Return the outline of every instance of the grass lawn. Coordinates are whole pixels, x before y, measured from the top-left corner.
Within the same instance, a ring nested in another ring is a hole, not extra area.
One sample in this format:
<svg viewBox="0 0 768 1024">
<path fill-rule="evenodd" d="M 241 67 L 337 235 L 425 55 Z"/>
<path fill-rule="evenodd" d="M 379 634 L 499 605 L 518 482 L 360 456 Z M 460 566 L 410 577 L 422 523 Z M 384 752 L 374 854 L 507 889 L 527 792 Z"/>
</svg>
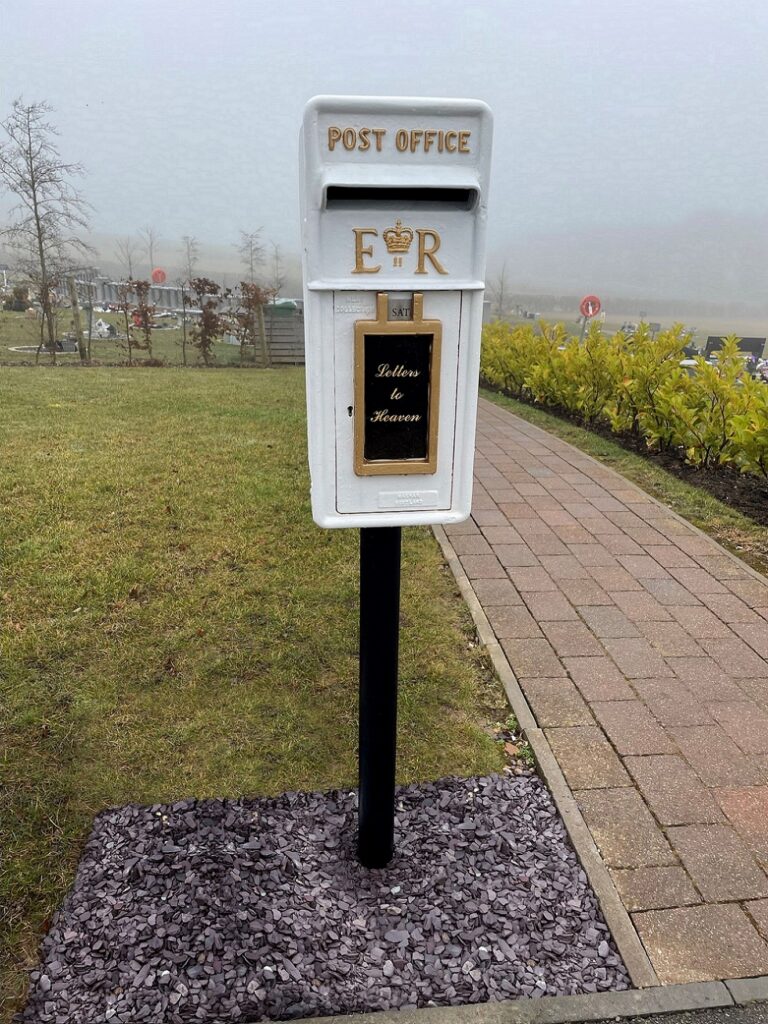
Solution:
<svg viewBox="0 0 768 1024">
<path fill-rule="evenodd" d="M 109 805 L 349 786 L 356 783 L 357 531 L 321 531 L 310 521 L 302 371 L 0 368 L 0 1008 L 3 1023 L 18 1006 L 45 922 L 69 886 L 94 813 Z M 404 540 L 399 781 L 490 772 L 502 766 L 502 751 L 483 727 L 505 713 L 502 692 L 474 644 L 472 623 L 429 530 L 407 529 Z"/>
<path fill-rule="evenodd" d="M 585 429 L 545 410 L 489 390 L 482 390 L 483 396 L 537 426 L 564 440 L 611 467 L 665 504 L 764 574 L 768 574 L 768 529 L 715 497 L 702 488 L 687 483 L 646 457 L 626 449 L 620 443 Z"/>
</svg>

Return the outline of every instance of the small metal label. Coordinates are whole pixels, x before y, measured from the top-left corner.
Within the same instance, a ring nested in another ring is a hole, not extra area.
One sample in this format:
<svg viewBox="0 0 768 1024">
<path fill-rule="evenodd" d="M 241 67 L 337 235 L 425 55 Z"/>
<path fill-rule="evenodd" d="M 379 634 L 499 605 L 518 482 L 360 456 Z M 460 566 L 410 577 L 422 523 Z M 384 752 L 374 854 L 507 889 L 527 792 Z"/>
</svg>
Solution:
<svg viewBox="0 0 768 1024">
<path fill-rule="evenodd" d="M 369 310 L 364 303 L 347 300 L 336 305 L 335 313 L 344 314 L 364 314 L 369 313 Z"/>
<path fill-rule="evenodd" d="M 411 293 L 399 296 L 388 295 L 387 311 L 389 321 L 402 320 L 412 320 L 413 314 L 413 297 Z"/>
<path fill-rule="evenodd" d="M 378 497 L 378 505 L 380 509 L 435 508 L 438 503 L 438 490 L 420 490 L 418 491 L 380 491 Z"/>
</svg>

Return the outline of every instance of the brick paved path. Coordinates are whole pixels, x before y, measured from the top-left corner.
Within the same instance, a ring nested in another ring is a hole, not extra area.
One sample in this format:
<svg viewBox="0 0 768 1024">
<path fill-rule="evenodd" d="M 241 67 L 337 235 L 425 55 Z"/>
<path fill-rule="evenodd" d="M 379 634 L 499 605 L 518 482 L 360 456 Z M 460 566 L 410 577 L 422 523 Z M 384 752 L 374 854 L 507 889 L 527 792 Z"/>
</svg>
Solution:
<svg viewBox="0 0 768 1024">
<path fill-rule="evenodd" d="M 768 974 L 768 583 L 616 473 L 554 437 L 484 400 L 480 404 L 473 519 L 445 530 L 565 776 L 662 983 Z"/>
</svg>

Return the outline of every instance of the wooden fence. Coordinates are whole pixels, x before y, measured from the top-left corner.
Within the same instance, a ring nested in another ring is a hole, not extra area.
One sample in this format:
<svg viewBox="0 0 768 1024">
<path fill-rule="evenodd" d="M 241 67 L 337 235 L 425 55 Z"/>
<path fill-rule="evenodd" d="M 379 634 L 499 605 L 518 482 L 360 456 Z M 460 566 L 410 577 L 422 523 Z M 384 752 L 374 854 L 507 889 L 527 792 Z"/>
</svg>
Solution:
<svg viewBox="0 0 768 1024">
<path fill-rule="evenodd" d="M 298 309 L 282 312 L 267 306 L 265 310 L 265 328 L 272 365 L 304 365 L 305 360 L 304 347 L 304 328 L 303 311 Z"/>
</svg>

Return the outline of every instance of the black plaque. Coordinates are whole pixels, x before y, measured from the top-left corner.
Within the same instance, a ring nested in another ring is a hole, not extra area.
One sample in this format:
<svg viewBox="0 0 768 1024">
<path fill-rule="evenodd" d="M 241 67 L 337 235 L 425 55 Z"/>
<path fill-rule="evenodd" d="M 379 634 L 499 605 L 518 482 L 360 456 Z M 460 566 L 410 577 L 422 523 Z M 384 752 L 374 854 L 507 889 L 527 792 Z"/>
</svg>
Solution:
<svg viewBox="0 0 768 1024">
<path fill-rule="evenodd" d="M 364 342 L 364 425 L 363 456 L 366 462 L 385 461 L 426 460 L 429 454 L 430 396 L 433 334 L 366 334 Z"/>
</svg>

